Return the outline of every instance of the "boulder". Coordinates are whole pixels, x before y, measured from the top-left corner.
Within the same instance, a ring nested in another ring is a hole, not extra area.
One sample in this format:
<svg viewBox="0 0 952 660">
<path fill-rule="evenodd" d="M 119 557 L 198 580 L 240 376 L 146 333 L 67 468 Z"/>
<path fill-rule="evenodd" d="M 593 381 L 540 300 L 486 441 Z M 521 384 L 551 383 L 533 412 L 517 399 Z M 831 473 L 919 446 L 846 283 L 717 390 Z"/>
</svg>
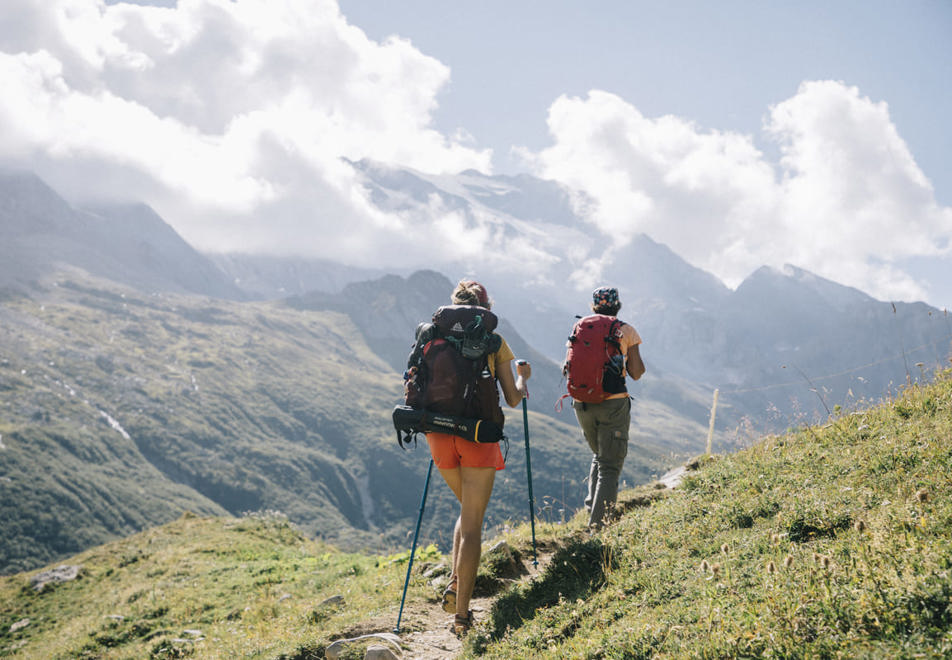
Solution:
<svg viewBox="0 0 952 660">
<path fill-rule="evenodd" d="M 10 633 L 16 632 L 30 625 L 31 621 L 27 618 L 18 621 L 12 624 L 9 629 Z"/>
<path fill-rule="evenodd" d="M 30 585 L 37 591 L 41 591 L 48 584 L 67 582 L 75 579 L 79 576 L 81 567 L 77 565 L 62 565 L 51 570 L 42 572 L 30 578 Z"/>
<path fill-rule="evenodd" d="M 364 656 L 364 660 L 398 660 L 400 656 L 394 653 L 389 647 L 379 646 L 374 646 L 368 647 Z"/>
<path fill-rule="evenodd" d="M 345 605 L 345 599 L 343 595 L 336 595 L 326 599 L 317 605 L 317 609 L 319 610 L 327 608 L 336 607 Z"/>
<path fill-rule="evenodd" d="M 400 640 L 398 636 L 392 633 L 374 633 L 353 638 L 336 640 L 325 649 L 325 659 L 330 660 L 339 660 L 350 645 L 372 641 L 383 641 L 387 646 L 375 645 L 368 647 L 364 660 L 371 659 L 384 660 L 390 658 L 399 658 L 401 653 Z M 371 649 L 381 649 L 375 651 L 376 655 L 371 655 Z M 391 655 L 381 655 L 382 651 L 387 651 Z"/>
</svg>

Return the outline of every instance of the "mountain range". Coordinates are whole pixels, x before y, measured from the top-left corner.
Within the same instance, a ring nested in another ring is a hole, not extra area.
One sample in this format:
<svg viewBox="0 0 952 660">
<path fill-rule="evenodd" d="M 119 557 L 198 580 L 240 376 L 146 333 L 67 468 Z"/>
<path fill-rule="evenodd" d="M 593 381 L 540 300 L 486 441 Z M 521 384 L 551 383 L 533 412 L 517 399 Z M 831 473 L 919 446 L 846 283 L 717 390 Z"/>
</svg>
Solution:
<svg viewBox="0 0 952 660">
<path fill-rule="evenodd" d="M 665 246 L 642 234 L 616 248 L 602 275 L 604 283 L 619 287 L 623 306 L 620 316 L 635 325 L 645 340 L 642 350 L 650 375 L 633 388 L 644 410 L 658 405 L 707 428 L 713 391 L 718 389 L 724 431 L 747 419 L 770 431 L 825 417 L 836 404 L 845 407 L 891 395 L 898 386 L 946 364 L 952 348 L 952 320 L 946 312 L 921 303 L 881 302 L 856 289 L 838 284 L 790 264 L 779 270 L 763 266 L 732 290 L 710 273 L 694 267 Z M 564 356 L 566 338 L 575 316 L 588 313 L 588 291 L 569 290 L 573 247 L 594 241 L 577 209 L 585 204 L 557 184 L 527 176 L 487 176 L 470 170 L 455 177 L 431 175 L 364 162 L 357 164 L 375 201 L 384 209 L 420 216 L 430 207 L 452 208 L 472 226 L 493 222 L 509 240 L 533 243 L 552 257 L 550 267 L 529 280 L 513 282 L 505 272 L 478 272 L 507 318 L 533 347 L 558 365 Z M 458 272 L 470 272 L 463 263 Z"/>
<path fill-rule="evenodd" d="M 31 172 L 0 172 L 0 524 L 3 530 L 0 572 L 18 571 L 178 516 L 183 509 L 214 514 L 279 508 L 307 532 L 346 547 L 392 547 L 404 538 L 416 511 L 418 491 L 426 470 L 425 448 L 398 450 L 388 414 L 401 397 L 401 376 L 415 326 L 447 299 L 456 277 L 475 275 L 491 289 L 503 334 L 518 355 L 533 361 L 530 400 L 535 495 L 540 515 L 563 516 L 579 506 L 587 456 L 570 411 L 557 412 L 565 340 L 576 315 L 586 313 L 586 295 L 564 289 L 564 264 L 532 282 L 514 283 L 501 271 L 474 272 L 466 264 L 409 264 L 404 272 L 269 255 L 206 255 L 195 250 L 149 207 L 142 204 L 84 207 L 69 203 Z M 720 390 L 714 448 L 729 448 L 750 440 L 744 429 L 778 430 L 889 394 L 897 384 L 918 379 L 948 359 L 952 329 L 947 314 L 923 304 L 886 303 L 796 268 L 757 270 L 734 291 L 646 235 L 624 246 L 606 278 L 622 291 L 623 314 L 642 334 L 648 374 L 630 388 L 636 401 L 625 481 L 641 484 L 705 445 L 714 389 Z M 421 209 L 436 196 L 465 216 L 490 217 L 512 236 L 547 236 L 548 245 L 585 236 L 568 195 L 555 184 L 527 177 L 489 177 L 473 172 L 441 178 L 361 162 L 371 198 L 383 208 Z M 509 415 L 509 467 L 497 483 L 489 525 L 527 515 L 520 410 Z M 434 518 L 449 518 L 453 502 L 438 492 L 430 505 Z"/>
</svg>

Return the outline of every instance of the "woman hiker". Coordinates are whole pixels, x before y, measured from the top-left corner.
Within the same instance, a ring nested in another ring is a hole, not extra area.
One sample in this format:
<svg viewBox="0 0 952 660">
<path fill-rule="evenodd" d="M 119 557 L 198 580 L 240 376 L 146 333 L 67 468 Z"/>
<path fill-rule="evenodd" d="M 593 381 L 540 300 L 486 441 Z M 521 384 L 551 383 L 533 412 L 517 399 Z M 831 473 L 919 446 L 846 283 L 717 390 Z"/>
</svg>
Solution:
<svg viewBox="0 0 952 660">
<path fill-rule="evenodd" d="M 505 463 L 498 443 L 476 443 L 447 433 L 429 432 L 426 435 L 433 459 L 440 473 L 460 503 L 460 514 L 455 524 L 453 538 L 451 580 L 443 595 L 442 604 L 443 610 L 456 615 L 451 630 L 460 637 L 468 631 L 472 624 L 472 613 L 469 608 L 481 552 L 481 533 L 485 512 L 492 492 L 496 471 L 504 469 Z M 529 363 L 518 364 L 515 377 L 511 365 L 515 355 L 503 338 L 499 350 L 488 355 L 488 366 L 491 373 L 501 387 L 506 403 L 511 407 L 517 407 L 526 395 L 526 382 L 532 373 Z M 453 305 L 472 305 L 491 309 L 491 302 L 485 288 L 477 282 L 463 280 L 456 287 L 451 297 Z"/>
</svg>

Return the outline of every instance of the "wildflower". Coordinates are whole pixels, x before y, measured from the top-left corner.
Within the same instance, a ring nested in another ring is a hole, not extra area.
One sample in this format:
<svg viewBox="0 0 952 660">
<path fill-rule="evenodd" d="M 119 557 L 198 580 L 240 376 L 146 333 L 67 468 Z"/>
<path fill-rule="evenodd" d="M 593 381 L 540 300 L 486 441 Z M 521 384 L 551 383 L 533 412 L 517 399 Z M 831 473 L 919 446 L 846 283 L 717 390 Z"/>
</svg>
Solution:
<svg viewBox="0 0 952 660">
<path fill-rule="evenodd" d="M 771 534 L 770 541 L 772 545 L 776 545 L 780 542 L 780 538 L 781 538 L 779 534 L 773 533 L 775 534 Z"/>
<path fill-rule="evenodd" d="M 721 546 L 721 552 L 725 555 L 729 553 L 729 547 L 726 543 Z"/>
<path fill-rule="evenodd" d="M 820 559 L 820 564 L 823 569 L 829 569 L 830 565 L 830 558 L 827 556 L 821 556 Z"/>
<path fill-rule="evenodd" d="M 792 566 L 793 562 L 794 561 L 792 556 L 791 555 L 787 555 L 784 559 L 784 567 L 788 569 Z"/>
<path fill-rule="evenodd" d="M 707 560 L 702 560 L 700 567 L 701 572 L 705 573 L 709 571 L 710 567 L 710 566 Z"/>
<path fill-rule="evenodd" d="M 715 563 L 711 565 L 711 570 L 712 574 L 716 577 L 719 575 L 721 568 L 719 564 Z"/>
<path fill-rule="evenodd" d="M 855 524 L 854 525 L 855 530 L 860 533 L 862 533 L 865 531 L 866 527 L 865 523 L 861 520 L 857 520 Z"/>
<path fill-rule="evenodd" d="M 816 564 L 820 564 L 821 556 L 817 552 L 813 552 L 813 560 Z"/>
<path fill-rule="evenodd" d="M 772 574 L 776 573 L 776 567 L 773 561 L 768 562 L 768 563 L 766 567 L 766 571 L 767 573 L 772 575 Z"/>
</svg>

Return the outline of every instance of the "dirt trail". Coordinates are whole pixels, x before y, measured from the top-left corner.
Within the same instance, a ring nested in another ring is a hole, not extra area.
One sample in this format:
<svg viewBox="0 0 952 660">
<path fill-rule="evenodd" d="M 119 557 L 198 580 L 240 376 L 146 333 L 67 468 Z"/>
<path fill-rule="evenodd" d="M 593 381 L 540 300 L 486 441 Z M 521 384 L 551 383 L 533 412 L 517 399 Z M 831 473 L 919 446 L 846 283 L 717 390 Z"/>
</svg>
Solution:
<svg viewBox="0 0 952 660">
<path fill-rule="evenodd" d="M 463 644 L 449 629 L 454 616 L 443 611 L 437 596 L 439 590 L 435 585 L 433 601 L 417 602 L 407 602 L 404 609 L 399 637 L 402 649 L 401 660 L 445 660 L 455 658 L 460 654 Z M 622 492 L 616 506 L 620 515 L 632 509 L 646 506 L 664 495 L 664 491 L 678 487 L 685 475 L 696 468 L 696 464 L 691 464 L 668 471 L 658 482 L 644 489 Z M 520 578 L 511 582 L 516 583 L 531 581 L 542 573 L 557 549 L 555 545 L 540 543 L 537 549 L 537 565 L 533 565 L 532 555 L 524 556 L 518 560 L 524 569 Z M 472 598 L 471 608 L 477 626 L 487 619 L 498 594 L 488 597 Z M 395 621 L 377 620 L 366 622 L 351 632 L 367 634 L 392 631 Z"/>
<path fill-rule="evenodd" d="M 414 603 L 405 607 L 400 638 L 404 647 L 403 658 L 407 660 L 443 660 L 457 657 L 462 648 L 462 640 L 458 639 L 449 629 L 454 616 L 444 612 L 438 602 Z M 553 553 L 538 551 L 538 566 L 534 566 L 531 555 L 520 560 L 526 572 L 517 582 L 529 581 L 541 573 Z M 477 626 L 488 617 L 496 595 L 488 597 L 473 598 L 470 606 Z"/>
</svg>

